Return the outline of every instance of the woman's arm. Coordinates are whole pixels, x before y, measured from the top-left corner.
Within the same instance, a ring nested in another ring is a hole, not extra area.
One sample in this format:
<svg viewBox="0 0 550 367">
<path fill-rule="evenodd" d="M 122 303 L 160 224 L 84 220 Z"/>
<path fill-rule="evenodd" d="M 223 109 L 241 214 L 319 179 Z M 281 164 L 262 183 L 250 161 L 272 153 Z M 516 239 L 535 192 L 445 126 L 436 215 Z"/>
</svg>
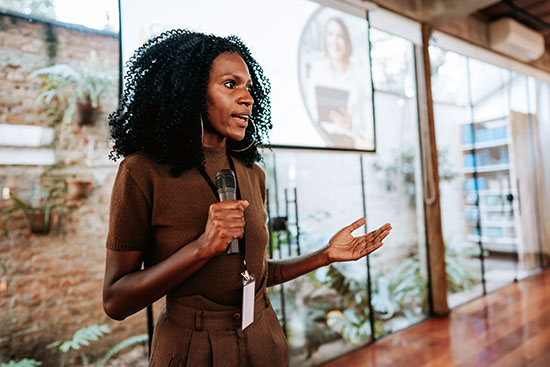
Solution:
<svg viewBox="0 0 550 367">
<path fill-rule="evenodd" d="M 114 319 L 121 320 L 147 306 L 162 297 L 202 267 L 210 259 L 224 252 L 228 244 L 232 239 L 242 237 L 244 230 L 244 211 L 249 205 L 247 201 L 223 201 L 211 205 L 204 233 L 196 240 L 184 246 L 169 257 L 151 267 L 142 270 L 143 251 L 119 251 L 107 250 L 106 264 L 103 291 L 103 304 L 106 314 Z"/>
<path fill-rule="evenodd" d="M 272 286 L 278 284 L 288 281 L 312 271 L 322 266 L 328 265 L 334 262 L 356 260 L 361 258 L 381 247 L 383 239 L 388 235 L 391 229 L 391 225 L 388 222 L 378 229 L 358 237 L 353 237 L 352 232 L 365 224 L 365 218 L 360 218 L 349 226 L 345 227 L 335 234 L 326 246 L 314 253 L 294 258 L 282 260 L 268 260 L 268 286 Z"/>
</svg>

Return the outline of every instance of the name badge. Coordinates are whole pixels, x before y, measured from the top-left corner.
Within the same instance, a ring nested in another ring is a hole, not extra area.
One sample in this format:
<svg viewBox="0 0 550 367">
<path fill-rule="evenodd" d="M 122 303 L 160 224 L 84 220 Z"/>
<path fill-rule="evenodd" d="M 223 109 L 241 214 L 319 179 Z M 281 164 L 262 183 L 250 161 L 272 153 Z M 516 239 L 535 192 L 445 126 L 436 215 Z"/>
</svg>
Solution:
<svg viewBox="0 0 550 367">
<path fill-rule="evenodd" d="M 254 275 L 251 275 L 246 271 L 242 273 L 243 277 L 243 287 L 242 310 L 242 324 L 241 329 L 243 330 L 251 324 L 253 323 L 254 319 L 255 290 L 255 279 Z"/>
</svg>

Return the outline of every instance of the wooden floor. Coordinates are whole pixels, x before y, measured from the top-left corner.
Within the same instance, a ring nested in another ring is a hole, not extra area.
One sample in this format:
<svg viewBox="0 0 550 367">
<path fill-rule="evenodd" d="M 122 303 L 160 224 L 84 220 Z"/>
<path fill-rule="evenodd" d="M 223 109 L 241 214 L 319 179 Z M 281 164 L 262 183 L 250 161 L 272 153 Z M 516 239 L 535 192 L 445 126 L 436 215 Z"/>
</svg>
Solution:
<svg viewBox="0 0 550 367">
<path fill-rule="evenodd" d="M 495 367 L 550 366 L 550 269 L 515 283 L 495 292 L 455 308 L 447 318 L 433 318 L 380 340 L 360 350 L 324 365 L 325 367 L 380 366 L 402 367 L 449 366 L 465 367 L 490 366 Z"/>
</svg>

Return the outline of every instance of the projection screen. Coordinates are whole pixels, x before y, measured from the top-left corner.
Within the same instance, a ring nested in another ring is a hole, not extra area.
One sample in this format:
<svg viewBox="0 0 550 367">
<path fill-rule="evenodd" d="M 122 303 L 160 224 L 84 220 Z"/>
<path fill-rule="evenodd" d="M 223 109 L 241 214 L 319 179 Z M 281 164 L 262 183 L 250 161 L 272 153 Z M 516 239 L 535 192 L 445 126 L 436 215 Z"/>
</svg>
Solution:
<svg viewBox="0 0 550 367">
<path fill-rule="evenodd" d="M 369 27 L 366 11 L 333 1 L 287 0 L 207 0 L 195 1 L 161 0 L 154 1 L 138 0 L 120 0 L 121 31 L 121 58 L 124 65 L 133 52 L 149 38 L 173 28 L 184 28 L 220 36 L 237 35 L 246 43 L 270 80 L 272 87 L 271 95 L 273 128 L 270 134 L 270 142 L 274 147 L 316 149 L 330 149 L 375 152 L 375 129 L 369 45 Z"/>
</svg>

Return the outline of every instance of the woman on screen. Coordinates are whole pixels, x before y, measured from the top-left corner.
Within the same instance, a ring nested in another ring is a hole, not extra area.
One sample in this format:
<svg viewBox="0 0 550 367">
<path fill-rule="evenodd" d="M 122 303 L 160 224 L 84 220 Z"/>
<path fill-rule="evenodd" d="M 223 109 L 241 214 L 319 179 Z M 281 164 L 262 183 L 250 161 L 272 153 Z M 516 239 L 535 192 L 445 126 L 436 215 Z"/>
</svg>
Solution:
<svg viewBox="0 0 550 367">
<path fill-rule="evenodd" d="M 370 94 L 370 86 L 368 66 L 361 67 L 352 63 L 351 58 L 353 47 L 349 32 L 343 20 L 338 17 L 331 17 L 325 23 L 321 47 L 323 54 L 323 58 L 313 63 L 309 77 L 309 97 L 310 111 L 325 133 L 331 146 L 362 149 L 369 148 L 372 144 L 372 136 L 366 132 L 372 131 L 372 116 Z"/>
<path fill-rule="evenodd" d="M 271 127 L 268 79 L 243 43 L 234 36 L 224 38 L 181 30 L 173 30 L 161 34 L 138 49 L 128 63 L 127 83 L 118 109 L 108 117 L 114 144 L 111 159 L 125 158 L 120 164 L 112 191 L 103 296 L 104 310 L 111 317 L 121 321 L 166 295 L 166 306 L 160 313 L 154 331 L 150 366 L 287 366 L 287 343 L 266 292 L 266 288 L 289 280 L 336 261 L 356 260 L 380 247 L 391 228 L 389 223 L 366 235 L 355 237 L 350 233 L 365 223 L 364 217 L 337 232 L 327 244 L 315 253 L 288 260 L 269 260 L 265 257 L 268 238 L 265 208 L 265 173 L 256 163 L 261 159 L 258 146 Z M 237 200 L 218 201 L 216 173 L 229 168 L 236 174 Z M 238 239 L 238 254 L 227 254 L 227 248 L 233 239 Z"/>
</svg>

